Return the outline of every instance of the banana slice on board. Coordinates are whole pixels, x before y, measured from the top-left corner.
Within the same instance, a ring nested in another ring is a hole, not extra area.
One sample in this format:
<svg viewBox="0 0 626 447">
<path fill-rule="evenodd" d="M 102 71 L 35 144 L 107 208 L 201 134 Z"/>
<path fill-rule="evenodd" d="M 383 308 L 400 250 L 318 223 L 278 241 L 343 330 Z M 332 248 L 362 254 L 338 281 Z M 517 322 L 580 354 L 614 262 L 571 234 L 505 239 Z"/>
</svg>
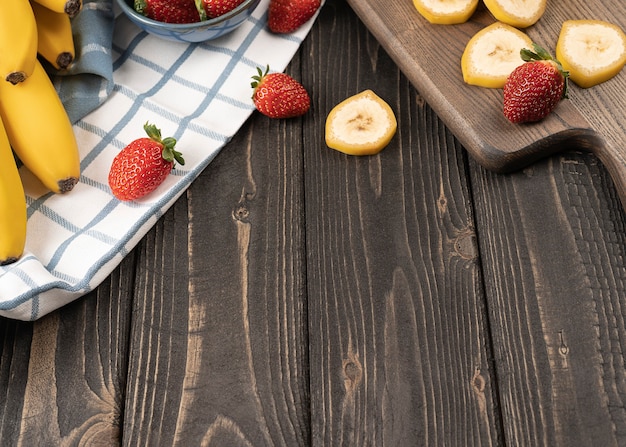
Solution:
<svg viewBox="0 0 626 447">
<path fill-rule="evenodd" d="M 570 72 L 570 79 L 580 87 L 588 88 L 608 80 L 618 74 L 626 63 L 626 35 L 618 26 L 604 21 L 596 20 L 568 20 L 563 23 L 556 46 L 556 57 L 561 63 L 564 69 Z"/>
<path fill-rule="evenodd" d="M 469 19 L 476 9 L 478 4 L 478 0 L 413 0 L 413 3 L 418 12 L 431 23 L 436 24 L 448 25 L 464 23 Z"/>
<path fill-rule="evenodd" d="M 325 139 L 328 147 L 350 155 L 371 155 L 379 152 L 386 147 L 396 132 L 397 122 L 394 113 L 387 103 L 370 90 L 366 90 L 358 94 L 348 98 L 335 106 L 330 112 L 327 118 L 325 128 Z"/>
<path fill-rule="evenodd" d="M 524 48 L 532 49 L 532 39 L 523 32 L 509 25 L 500 22 L 496 22 L 477 32 L 468 42 L 462 55 L 461 65 L 464 81 L 469 84 L 489 88 L 503 88 L 509 74 L 518 66 L 524 63 L 520 55 L 520 50 Z"/>
<path fill-rule="evenodd" d="M 497 20 L 518 28 L 526 28 L 537 22 L 541 17 L 545 11 L 547 0 L 484 0 L 484 4 L 494 17 Z"/>
</svg>

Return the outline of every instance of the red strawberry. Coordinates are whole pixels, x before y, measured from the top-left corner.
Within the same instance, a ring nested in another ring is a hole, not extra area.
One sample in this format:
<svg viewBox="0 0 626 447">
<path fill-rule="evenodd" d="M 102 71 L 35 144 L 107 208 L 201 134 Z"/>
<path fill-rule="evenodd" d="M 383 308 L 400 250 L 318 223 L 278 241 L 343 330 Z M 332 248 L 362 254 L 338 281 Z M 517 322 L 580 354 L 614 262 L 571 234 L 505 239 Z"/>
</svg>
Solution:
<svg viewBox="0 0 626 447">
<path fill-rule="evenodd" d="M 269 65 L 264 72 L 258 67 L 258 75 L 252 77 L 253 81 L 251 84 L 254 90 L 252 98 L 256 108 L 263 114 L 272 118 L 289 118 L 299 116 L 304 114 L 310 109 L 310 98 L 306 90 L 300 83 L 290 76 L 284 73 L 274 73 L 268 74 L 269 70 Z"/>
<path fill-rule="evenodd" d="M 202 0 L 202 4 L 208 18 L 213 18 L 218 17 L 231 11 L 241 4 L 245 0 Z"/>
<path fill-rule="evenodd" d="M 533 122 L 541 120 L 554 110 L 560 100 L 567 97 L 568 78 L 569 73 L 563 69 L 559 61 L 555 59 L 546 51 L 538 45 L 533 44 L 535 52 L 525 49 L 521 49 L 521 56 L 525 63 L 517 67 L 509 76 L 504 86 L 504 115 L 513 123 Z"/>
<path fill-rule="evenodd" d="M 314 15 L 321 5 L 321 0 L 270 0 L 268 11 L 268 26 L 271 31 L 275 33 L 290 33 L 296 30 L 310 19 Z"/>
<path fill-rule="evenodd" d="M 118 199 L 126 201 L 137 199 L 153 191 L 163 182 L 177 162 L 182 165 L 185 163 L 181 153 L 174 150 L 176 140 L 170 137 L 161 139 L 161 132 L 156 126 L 146 123 L 143 127 L 149 137 L 140 138 L 132 142 L 121 151 L 114 159 L 111 166 L 108 178 L 109 185 L 113 193 Z"/>
<path fill-rule="evenodd" d="M 134 9 L 139 13 L 151 19 L 162 22 L 173 23 L 194 23 L 200 21 L 200 16 L 194 0 L 134 0 Z"/>
</svg>

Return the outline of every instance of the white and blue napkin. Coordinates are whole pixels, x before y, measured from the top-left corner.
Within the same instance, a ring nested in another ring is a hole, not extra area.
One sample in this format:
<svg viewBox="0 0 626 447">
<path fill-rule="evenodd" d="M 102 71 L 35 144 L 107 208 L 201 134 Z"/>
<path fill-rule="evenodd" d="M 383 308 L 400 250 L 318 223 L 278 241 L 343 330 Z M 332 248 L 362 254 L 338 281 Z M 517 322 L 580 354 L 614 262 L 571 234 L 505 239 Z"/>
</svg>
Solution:
<svg viewBox="0 0 626 447">
<path fill-rule="evenodd" d="M 283 71 L 308 33 L 315 17 L 295 33 L 287 35 L 274 35 L 266 27 L 268 0 L 262 0 L 252 15 L 240 28 L 219 39 L 198 44 L 168 42 L 147 34 L 135 26 L 113 6 L 111 0 L 85 0 L 83 9 L 73 22 L 77 52 L 76 63 L 69 74 L 54 76 L 55 84 L 72 120 L 80 149 L 82 176 L 74 190 L 65 195 L 50 194 L 26 169 L 20 169 L 27 196 L 28 220 L 26 250 L 20 261 L 0 268 L 0 316 L 23 320 L 35 320 L 93 290 L 109 275 L 241 127 L 253 111 L 250 82 L 258 67 L 269 65 L 272 71 Z M 142 199 L 132 202 L 120 202 L 110 192 L 107 181 L 110 164 L 116 154 L 133 139 L 144 136 L 143 125 L 146 121 L 158 125 L 163 135 L 177 138 L 177 149 L 183 153 L 186 162 L 184 166 L 177 165 L 165 182 L 155 191 Z"/>
</svg>

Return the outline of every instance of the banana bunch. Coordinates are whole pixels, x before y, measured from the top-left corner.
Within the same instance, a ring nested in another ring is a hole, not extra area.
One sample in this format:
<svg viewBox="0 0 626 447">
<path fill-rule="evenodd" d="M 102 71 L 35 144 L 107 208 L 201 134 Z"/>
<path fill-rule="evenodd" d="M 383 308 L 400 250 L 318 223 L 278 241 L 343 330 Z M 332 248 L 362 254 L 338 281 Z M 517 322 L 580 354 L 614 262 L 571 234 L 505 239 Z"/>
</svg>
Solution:
<svg viewBox="0 0 626 447">
<path fill-rule="evenodd" d="M 80 163 L 77 143 L 69 117 L 53 85 L 38 56 L 42 58 L 59 70 L 67 69 L 75 57 L 71 25 L 71 20 L 81 9 L 83 0 L 2 0 L 0 4 L 0 265 L 5 265 L 20 259 L 25 246 L 27 216 L 24 189 L 19 175 L 15 156 L 53 193 L 66 193 L 73 189 L 80 176 Z"/>
</svg>

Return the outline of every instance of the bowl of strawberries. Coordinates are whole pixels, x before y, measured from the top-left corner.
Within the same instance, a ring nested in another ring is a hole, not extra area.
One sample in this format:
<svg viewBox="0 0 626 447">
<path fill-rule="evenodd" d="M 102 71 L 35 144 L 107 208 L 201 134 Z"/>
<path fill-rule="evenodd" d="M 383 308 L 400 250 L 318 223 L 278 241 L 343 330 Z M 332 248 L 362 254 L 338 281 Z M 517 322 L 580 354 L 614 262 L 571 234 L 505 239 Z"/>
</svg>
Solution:
<svg viewBox="0 0 626 447">
<path fill-rule="evenodd" d="M 117 4 L 125 15 L 134 23 L 146 32 L 167 40 L 191 43 L 207 41 L 226 35 L 241 25 L 253 12 L 260 0 L 117 0 Z"/>
</svg>

